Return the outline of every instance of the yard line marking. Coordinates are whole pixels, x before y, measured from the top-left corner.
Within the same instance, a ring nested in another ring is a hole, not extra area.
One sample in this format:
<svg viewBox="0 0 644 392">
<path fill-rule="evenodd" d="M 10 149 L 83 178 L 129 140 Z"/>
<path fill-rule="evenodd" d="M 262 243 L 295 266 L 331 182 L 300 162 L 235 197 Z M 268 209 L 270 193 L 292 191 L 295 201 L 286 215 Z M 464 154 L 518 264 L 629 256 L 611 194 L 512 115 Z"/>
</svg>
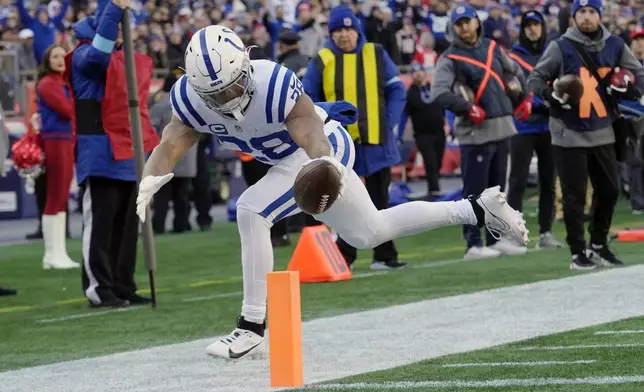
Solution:
<svg viewBox="0 0 644 392">
<path fill-rule="evenodd" d="M 442 367 L 447 368 L 476 367 L 494 367 L 517 366 L 539 366 L 558 365 L 581 364 L 589 364 L 596 363 L 598 360 L 577 360 L 573 361 L 534 361 L 512 362 L 494 362 L 462 363 L 443 364 Z"/>
<path fill-rule="evenodd" d="M 524 386 L 574 385 L 586 385 L 619 384 L 644 382 L 644 376 L 614 376 L 612 377 L 593 377 L 569 379 L 563 378 L 510 379 L 484 380 L 476 380 L 468 381 L 464 380 L 442 381 L 410 381 L 371 383 L 364 382 L 360 383 L 340 384 L 336 383 L 332 384 L 308 385 L 304 389 L 344 390 L 367 389 L 371 390 L 386 389 L 397 389 L 432 388 L 480 388 L 501 387 Z"/>
<path fill-rule="evenodd" d="M 135 306 L 130 307 L 122 308 L 93 312 L 72 315 L 56 318 L 44 319 L 36 320 L 36 323 L 42 324 L 43 323 L 52 323 L 54 322 L 71 320 L 84 318 L 98 316 L 111 313 L 122 312 L 129 311 L 137 309 L 141 309 L 141 307 Z"/>
<path fill-rule="evenodd" d="M 242 294 L 242 292 L 240 291 L 235 291 L 237 292 L 233 292 L 216 294 L 208 296 L 195 297 L 183 299 L 182 302 L 193 302 L 207 300 L 221 298 L 225 298 L 237 296 Z"/>
<path fill-rule="evenodd" d="M 517 350 L 524 351 L 531 351 L 544 350 L 549 351 L 564 350 L 579 349 L 602 348 L 623 348 L 644 347 L 644 343 L 635 343 L 631 344 L 599 344 L 583 345 L 561 346 L 535 346 L 521 347 Z"/>
<path fill-rule="evenodd" d="M 596 335 L 608 335 L 629 334 L 644 334 L 644 330 L 611 330 L 607 331 L 599 331 L 594 334 Z"/>
<path fill-rule="evenodd" d="M 8 307 L 0 307 L 0 313 L 9 313 L 26 311 L 30 310 L 34 308 L 33 306 L 12 306 Z"/>
</svg>

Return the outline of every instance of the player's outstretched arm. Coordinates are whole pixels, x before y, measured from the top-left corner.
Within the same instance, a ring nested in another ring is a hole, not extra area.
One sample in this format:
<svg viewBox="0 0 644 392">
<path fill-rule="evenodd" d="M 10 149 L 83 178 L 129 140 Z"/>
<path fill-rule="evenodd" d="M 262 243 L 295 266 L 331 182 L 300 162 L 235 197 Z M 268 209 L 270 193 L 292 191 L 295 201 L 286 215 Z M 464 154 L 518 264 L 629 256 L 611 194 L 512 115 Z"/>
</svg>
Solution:
<svg viewBox="0 0 644 392">
<path fill-rule="evenodd" d="M 285 124 L 294 142 L 305 150 L 310 159 L 314 159 L 332 155 L 332 147 L 328 139 L 324 133 L 324 124 L 322 120 L 315 110 L 312 100 L 305 94 L 303 94 L 290 112 L 286 119 Z"/>
<path fill-rule="evenodd" d="M 172 179 L 173 175 L 172 171 L 178 162 L 183 156 L 198 140 L 198 133 L 191 128 L 186 126 L 184 123 L 173 115 L 171 121 L 164 129 L 160 143 L 153 151 L 146 163 L 144 169 L 137 199 L 137 213 L 141 221 L 145 222 L 146 209 L 154 194 L 164 185 Z"/>
</svg>

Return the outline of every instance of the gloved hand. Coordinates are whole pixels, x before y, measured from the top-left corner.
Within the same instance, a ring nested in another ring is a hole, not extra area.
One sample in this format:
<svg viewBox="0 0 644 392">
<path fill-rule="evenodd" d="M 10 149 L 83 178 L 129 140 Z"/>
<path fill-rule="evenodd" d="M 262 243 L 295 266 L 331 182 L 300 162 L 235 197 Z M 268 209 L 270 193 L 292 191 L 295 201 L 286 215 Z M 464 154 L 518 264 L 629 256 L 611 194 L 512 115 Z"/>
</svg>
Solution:
<svg viewBox="0 0 644 392">
<path fill-rule="evenodd" d="M 526 121 L 530 116 L 532 112 L 533 101 L 533 97 L 530 95 L 522 100 L 513 113 L 516 120 L 522 121 Z"/>
<path fill-rule="evenodd" d="M 559 107 L 565 110 L 571 110 L 571 105 L 567 103 L 569 98 L 568 94 L 564 94 L 564 96 L 559 96 L 556 92 L 556 87 L 558 83 L 558 79 L 556 79 L 553 84 L 549 89 L 547 97 L 548 100 L 551 104 L 551 106 Z"/>
<path fill-rule="evenodd" d="M 481 123 L 485 120 L 486 114 L 484 110 L 480 107 L 478 105 L 474 104 L 470 109 L 468 113 L 469 120 L 475 125 L 479 125 Z"/>
<path fill-rule="evenodd" d="M 174 175 L 172 172 L 163 176 L 148 176 L 144 177 L 139 185 L 139 190 L 136 202 L 137 205 L 136 210 L 138 216 L 142 223 L 145 221 L 145 217 L 146 209 L 151 200 L 153 195 L 164 185 L 172 179 Z"/>
<path fill-rule="evenodd" d="M 303 167 L 315 161 L 325 161 L 330 163 L 337 169 L 340 174 L 341 184 L 338 198 L 342 197 L 344 193 L 344 188 L 348 171 L 346 167 L 339 161 L 333 157 L 329 156 L 324 156 L 324 157 L 312 159 L 303 164 Z"/>
</svg>

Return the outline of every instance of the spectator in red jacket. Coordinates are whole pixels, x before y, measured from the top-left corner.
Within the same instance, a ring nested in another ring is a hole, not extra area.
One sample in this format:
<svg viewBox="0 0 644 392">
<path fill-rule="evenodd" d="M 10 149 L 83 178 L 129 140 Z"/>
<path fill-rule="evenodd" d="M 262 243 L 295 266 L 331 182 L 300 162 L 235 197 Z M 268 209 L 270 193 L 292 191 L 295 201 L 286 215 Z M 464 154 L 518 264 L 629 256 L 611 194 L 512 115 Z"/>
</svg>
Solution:
<svg viewBox="0 0 644 392">
<path fill-rule="evenodd" d="M 73 174 L 74 154 L 74 141 L 71 122 L 73 115 L 73 107 L 69 89 L 63 77 L 65 69 L 65 50 L 59 45 L 52 45 L 45 52 L 37 82 L 38 110 L 41 121 L 40 137 L 45 155 L 45 167 L 47 175 L 47 182 L 46 201 L 42 221 L 42 228 L 45 247 L 45 253 L 42 266 L 46 269 L 61 269 L 76 268 L 80 266 L 69 257 L 66 250 L 66 240 L 65 236 L 67 208 L 70 186 Z"/>
</svg>

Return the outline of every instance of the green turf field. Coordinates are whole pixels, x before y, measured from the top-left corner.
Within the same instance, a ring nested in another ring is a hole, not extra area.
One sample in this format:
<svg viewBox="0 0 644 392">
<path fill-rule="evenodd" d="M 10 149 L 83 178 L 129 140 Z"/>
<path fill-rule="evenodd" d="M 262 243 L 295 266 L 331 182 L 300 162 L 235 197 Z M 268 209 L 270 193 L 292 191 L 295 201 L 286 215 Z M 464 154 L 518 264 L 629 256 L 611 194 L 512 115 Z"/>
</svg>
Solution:
<svg viewBox="0 0 644 392">
<path fill-rule="evenodd" d="M 602 334 L 603 331 L 621 331 L 644 332 L 644 317 L 627 320 L 530 340 L 479 351 L 447 356 L 385 371 L 363 374 L 333 382 L 333 384 L 348 384 L 345 388 L 318 388 L 312 386 L 306 391 L 347 390 L 365 392 L 375 390 L 376 386 L 359 388 L 360 383 L 379 384 L 377 391 L 388 391 L 401 390 L 417 392 L 431 390 L 449 392 L 466 391 L 488 392 L 504 390 L 565 392 L 569 391 L 616 392 L 636 392 L 644 390 L 644 382 L 604 385 L 556 385 L 509 387 L 502 389 L 498 387 L 450 387 L 449 383 L 457 381 L 472 382 L 493 382 L 497 380 L 534 379 L 556 379 L 640 376 L 644 373 L 644 333 L 620 334 Z M 435 383 L 432 387 L 427 386 L 415 388 L 413 382 L 429 380 Z M 386 388 L 387 383 L 403 383 L 409 381 L 406 388 Z M 629 347 L 587 347 L 596 345 L 604 346 L 615 345 L 625 345 Z M 586 346 L 577 348 L 573 346 Z"/>
<path fill-rule="evenodd" d="M 44 271 L 41 266 L 42 243 L 0 247 L 0 285 L 19 289 L 19 296 L 0 298 L 0 371 L 198 339 L 230 332 L 241 307 L 241 270 L 237 229 L 232 223 L 215 224 L 213 232 L 163 236 L 156 239 L 158 266 L 157 276 L 158 308 L 129 308 L 117 311 L 89 309 L 80 289 L 80 271 Z M 410 263 L 410 269 L 374 275 L 369 269 L 370 252 L 363 251 L 352 281 L 302 286 L 302 312 L 304 320 L 429 299 L 581 274 L 568 270 L 569 254 L 566 249 L 535 251 L 523 256 L 474 261 L 462 261 L 464 246 L 460 226 L 430 232 L 396 241 L 401 259 Z M 481 362 L 574 360 L 597 360 L 591 364 L 574 365 L 575 376 L 644 374 L 644 346 L 617 351 L 619 357 L 609 349 L 545 352 L 516 350 L 520 346 L 585 344 L 589 342 L 644 342 L 644 334 L 592 336 L 594 329 L 548 337 L 515 345 L 432 360 L 392 371 L 352 377 L 341 382 L 494 379 L 538 377 L 569 377 L 571 368 L 564 366 L 522 367 L 484 367 L 442 368 L 446 363 Z M 614 244 L 614 250 L 627 264 L 644 263 L 644 244 Z M 644 218 L 632 216 L 626 203 L 622 202 L 618 208 L 614 228 L 644 226 Z M 537 387 L 539 391 L 609 391 L 643 391 L 644 385 L 632 390 L 615 385 L 590 389 L 586 386 Z M 293 251 L 293 247 L 276 250 L 276 269 L 284 269 Z M 644 320 L 638 319 L 602 328 L 625 329 L 644 329 Z M 69 248 L 71 257 L 80 262 L 80 241 L 70 241 Z M 147 288 L 147 274 L 140 262 L 137 281 L 142 289 Z M 560 240 L 564 239 L 562 224 L 555 224 L 555 234 Z M 528 218 L 533 241 L 537 230 L 534 218 Z M 527 202 L 526 209 L 534 209 L 534 203 Z"/>
</svg>

